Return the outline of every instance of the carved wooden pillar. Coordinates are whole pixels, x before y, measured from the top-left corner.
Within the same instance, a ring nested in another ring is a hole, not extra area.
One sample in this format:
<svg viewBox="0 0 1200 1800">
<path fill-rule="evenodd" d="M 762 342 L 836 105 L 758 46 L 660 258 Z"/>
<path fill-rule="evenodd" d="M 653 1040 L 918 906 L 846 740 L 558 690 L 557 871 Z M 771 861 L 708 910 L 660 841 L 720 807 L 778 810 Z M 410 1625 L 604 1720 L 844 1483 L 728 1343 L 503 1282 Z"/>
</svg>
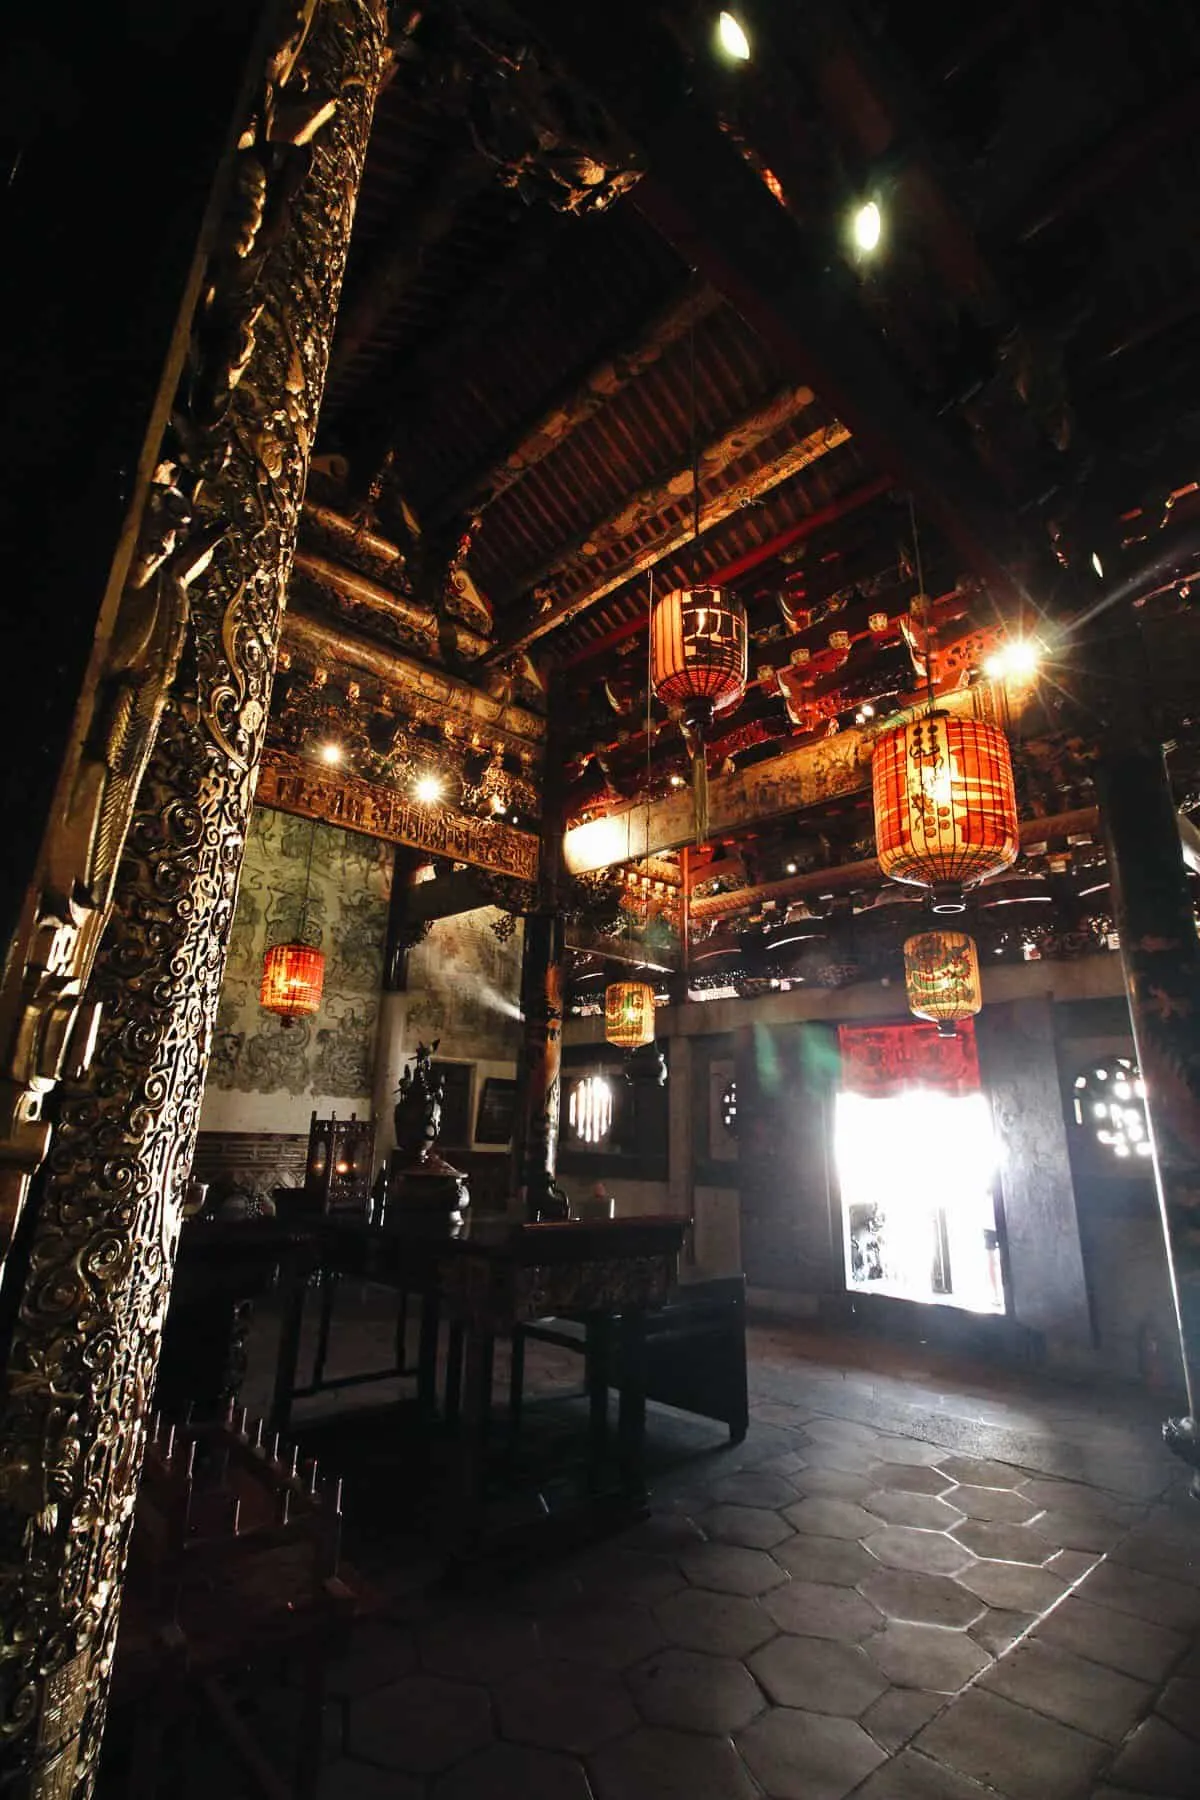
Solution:
<svg viewBox="0 0 1200 1800">
<path fill-rule="evenodd" d="M 273 46 L 239 148 L 232 204 L 209 265 L 208 298 L 174 414 L 186 428 L 174 454 L 183 484 L 174 536 L 190 547 L 188 607 L 177 615 L 182 650 L 137 794 L 113 906 L 87 991 L 103 1008 L 91 1070 L 65 1093 L 40 1189 L 30 1203 L 10 1272 L 16 1303 L 0 1427 L 0 1734 L 6 1794 L 36 1800 L 91 1794 L 150 1392 L 173 1271 L 182 1188 L 188 1174 L 269 700 L 286 585 L 384 47 L 383 0 L 329 0 L 287 16 L 288 39 Z"/>
<path fill-rule="evenodd" d="M 557 912 L 538 912 L 525 919 L 522 983 L 523 1038 L 518 1064 L 518 1100 L 513 1143 L 513 1185 L 527 1219 L 565 1217 L 565 1205 L 555 1182 L 560 1117 L 565 936 L 563 917 Z"/>
<path fill-rule="evenodd" d="M 1200 1384 L 1200 948 L 1183 858 L 1176 810 L 1160 744 L 1127 738 L 1109 743 L 1097 774 L 1114 909 L 1137 1056 L 1143 1080 L 1169 1277 L 1177 1315 L 1187 1389 L 1189 1421 L 1195 1421 Z M 1175 1422 L 1166 1432 L 1175 1447 L 1200 1470 L 1200 1444 L 1194 1423 Z"/>
</svg>

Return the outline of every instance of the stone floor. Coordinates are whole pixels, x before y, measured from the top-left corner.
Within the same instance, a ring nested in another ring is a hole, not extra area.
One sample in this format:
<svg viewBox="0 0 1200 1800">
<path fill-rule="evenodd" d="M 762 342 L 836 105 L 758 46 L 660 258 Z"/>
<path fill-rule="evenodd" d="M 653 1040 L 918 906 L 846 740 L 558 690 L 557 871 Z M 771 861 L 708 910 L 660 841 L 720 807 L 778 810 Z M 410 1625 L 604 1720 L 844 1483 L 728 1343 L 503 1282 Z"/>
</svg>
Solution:
<svg viewBox="0 0 1200 1800">
<path fill-rule="evenodd" d="M 621 1536 L 464 1597 L 445 1594 L 420 1556 L 356 1542 L 351 1488 L 347 1548 L 386 1597 L 333 1674 L 321 1800 L 844 1800 L 1103 1800 L 1200 1797 L 1200 1516 L 1156 1436 L 1162 1406 L 863 1339 L 773 1328 L 751 1332 L 753 1425 L 744 1444 L 728 1448 L 719 1430 L 652 1409 L 650 1436 L 675 1446 L 658 1473 L 652 1517 Z M 284 1688 L 257 1696 L 258 1725 L 282 1745 L 295 1719 L 295 1693 Z M 541 1392 L 576 1374 L 550 1362 L 541 1371 Z"/>
</svg>

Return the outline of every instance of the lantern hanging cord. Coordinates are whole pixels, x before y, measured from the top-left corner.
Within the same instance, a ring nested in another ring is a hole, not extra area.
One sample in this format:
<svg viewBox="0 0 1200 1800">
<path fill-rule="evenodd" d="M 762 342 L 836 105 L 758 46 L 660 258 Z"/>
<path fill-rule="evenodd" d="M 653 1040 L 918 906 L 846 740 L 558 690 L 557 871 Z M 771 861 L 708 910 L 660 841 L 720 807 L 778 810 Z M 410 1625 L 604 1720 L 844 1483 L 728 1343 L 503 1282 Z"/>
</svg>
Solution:
<svg viewBox="0 0 1200 1800">
<path fill-rule="evenodd" d="M 301 943 L 307 943 L 307 923 L 311 881 L 311 873 L 317 820 L 314 818 L 311 823 L 306 862 L 304 893 L 300 916 L 299 939 Z"/>
<path fill-rule="evenodd" d="M 909 520 L 913 546 L 915 575 L 918 595 L 923 609 L 926 671 L 926 696 L 930 711 L 934 711 L 935 701 L 933 677 L 933 623 L 931 602 L 925 593 L 920 542 L 913 497 L 910 490 L 908 497 Z"/>
<path fill-rule="evenodd" d="M 697 580 L 698 564 L 698 542 L 700 534 L 700 456 L 698 418 L 696 337 L 695 323 L 693 319 L 689 332 L 690 364 L 690 413 L 693 525 L 691 555 L 691 570 L 693 583 Z"/>
</svg>

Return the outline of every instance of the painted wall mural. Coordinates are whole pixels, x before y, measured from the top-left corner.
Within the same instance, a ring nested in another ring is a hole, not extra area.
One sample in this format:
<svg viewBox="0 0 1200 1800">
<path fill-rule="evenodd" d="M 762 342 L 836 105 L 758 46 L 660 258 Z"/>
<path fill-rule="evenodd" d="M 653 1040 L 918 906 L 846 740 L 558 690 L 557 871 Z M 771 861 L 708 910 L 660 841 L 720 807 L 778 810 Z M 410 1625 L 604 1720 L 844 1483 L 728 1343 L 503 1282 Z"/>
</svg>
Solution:
<svg viewBox="0 0 1200 1800">
<path fill-rule="evenodd" d="M 483 908 L 435 922 L 427 937 L 409 952 L 404 1034 L 407 1045 L 439 1037 L 441 1058 L 504 1060 L 515 1059 L 520 1041 L 519 1003 L 522 948 L 521 929 L 503 942 L 490 927 L 498 915 L 494 908 Z"/>
<path fill-rule="evenodd" d="M 217 1024 L 203 1121 L 206 1129 L 237 1128 L 239 1109 L 224 1097 L 239 1094 L 304 1098 L 304 1107 L 286 1109 L 307 1123 L 307 1110 L 319 1100 L 358 1102 L 358 1111 L 369 1112 L 392 861 L 391 846 L 354 834 L 258 806 L 252 817 Z M 288 1026 L 258 1005 L 263 954 L 270 945 L 300 936 L 310 842 L 313 854 L 306 937 L 326 954 L 325 986 L 319 1013 Z"/>
</svg>

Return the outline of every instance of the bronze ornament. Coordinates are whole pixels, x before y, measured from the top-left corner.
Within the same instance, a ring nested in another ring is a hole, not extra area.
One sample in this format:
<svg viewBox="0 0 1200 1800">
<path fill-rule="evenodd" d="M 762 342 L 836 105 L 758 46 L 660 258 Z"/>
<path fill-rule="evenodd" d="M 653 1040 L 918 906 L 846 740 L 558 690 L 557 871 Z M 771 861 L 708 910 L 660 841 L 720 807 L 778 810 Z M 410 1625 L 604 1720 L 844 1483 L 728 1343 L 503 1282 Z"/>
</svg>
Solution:
<svg viewBox="0 0 1200 1800">
<path fill-rule="evenodd" d="M 378 0 L 311 0 L 290 12 L 239 142 L 240 179 L 213 257 L 174 425 L 185 454 L 190 520 L 170 525 L 145 559 L 183 579 L 168 557 L 182 555 L 191 587 L 182 649 L 136 798 L 111 912 L 84 1001 L 102 1008 L 95 1058 L 65 1095 L 49 1155 L 9 1357 L 9 1387 L 0 1421 L 0 1722 L 5 1771 L 21 1795 L 91 1794 L 115 1639 L 117 1609 L 150 1398 L 271 687 L 287 580 L 370 121 L 384 63 L 385 17 Z"/>
</svg>

